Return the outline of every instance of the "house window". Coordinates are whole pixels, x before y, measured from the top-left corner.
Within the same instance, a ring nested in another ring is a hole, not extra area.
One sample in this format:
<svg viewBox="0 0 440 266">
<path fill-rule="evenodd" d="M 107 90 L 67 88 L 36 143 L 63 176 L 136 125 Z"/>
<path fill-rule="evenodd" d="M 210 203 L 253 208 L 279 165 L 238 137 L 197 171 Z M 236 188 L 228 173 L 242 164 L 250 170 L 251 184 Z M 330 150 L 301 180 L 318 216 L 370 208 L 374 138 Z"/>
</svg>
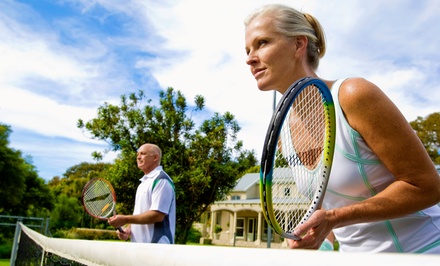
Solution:
<svg viewBox="0 0 440 266">
<path fill-rule="evenodd" d="M 251 242 L 256 240 L 257 234 L 257 219 L 253 218 L 248 218 L 247 229 L 247 241 L 251 241 Z"/>
<path fill-rule="evenodd" d="M 237 218 L 236 231 L 236 237 L 241 238 L 245 237 L 244 236 L 244 218 Z"/>
<path fill-rule="evenodd" d="M 222 223 L 222 217 L 221 216 L 222 212 L 217 212 L 216 217 L 216 222 L 215 220 L 216 224 L 217 224 L 221 225 Z"/>
<path fill-rule="evenodd" d="M 231 198 L 231 200 L 240 200 L 241 199 L 240 195 L 232 195 Z"/>
<path fill-rule="evenodd" d="M 286 197 L 290 197 L 291 195 L 291 191 L 289 187 L 285 187 L 284 190 L 284 196 Z"/>
</svg>

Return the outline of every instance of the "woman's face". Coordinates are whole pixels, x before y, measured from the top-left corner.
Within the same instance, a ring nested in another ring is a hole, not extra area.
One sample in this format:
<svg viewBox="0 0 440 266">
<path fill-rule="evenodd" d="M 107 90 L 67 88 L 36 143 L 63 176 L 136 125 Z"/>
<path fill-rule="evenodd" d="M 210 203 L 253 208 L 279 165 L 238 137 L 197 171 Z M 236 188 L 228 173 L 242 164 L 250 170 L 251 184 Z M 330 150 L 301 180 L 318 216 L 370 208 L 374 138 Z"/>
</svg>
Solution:
<svg viewBox="0 0 440 266">
<path fill-rule="evenodd" d="M 250 67 L 251 72 L 257 81 L 258 88 L 263 91 L 274 90 L 284 93 L 288 88 L 298 77 L 298 68 L 301 67 L 296 54 L 297 46 L 295 37 L 289 38 L 276 32 L 272 18 L 267 16 L 262 16 L 254 19 L 245 29 L 245 40 L 246 52 L 248 56 L 246 62 Z"/>
</svg>

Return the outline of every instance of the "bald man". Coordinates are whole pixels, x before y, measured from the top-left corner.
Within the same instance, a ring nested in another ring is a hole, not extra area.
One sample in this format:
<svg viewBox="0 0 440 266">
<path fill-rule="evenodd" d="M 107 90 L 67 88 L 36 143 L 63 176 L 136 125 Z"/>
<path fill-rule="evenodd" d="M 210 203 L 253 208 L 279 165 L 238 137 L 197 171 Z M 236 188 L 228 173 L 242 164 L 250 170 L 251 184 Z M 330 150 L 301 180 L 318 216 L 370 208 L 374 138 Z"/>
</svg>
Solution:
<svg viewBox="0 0 440 266">
<path fill-rule="evenodd" d="M 130 238 L 132 242 L 173 244 L 174 240 L 176 215 L 176 205 L 174 187 L 173 181 L 164 171 L 161 165 L 162 151 L 156 144 L 145 143 L 138 149 L 137 158 L 137 166 L 144 172 L 144 176 L 140 179 L 140 183 L 137 189 L 134 210 L 132 215 L 115 215 L 108 220 L 109 224 L 116 228 L 126 225 L 124 232 L 116 231 L 120 240 L 126 240 Z"/>
</svg>

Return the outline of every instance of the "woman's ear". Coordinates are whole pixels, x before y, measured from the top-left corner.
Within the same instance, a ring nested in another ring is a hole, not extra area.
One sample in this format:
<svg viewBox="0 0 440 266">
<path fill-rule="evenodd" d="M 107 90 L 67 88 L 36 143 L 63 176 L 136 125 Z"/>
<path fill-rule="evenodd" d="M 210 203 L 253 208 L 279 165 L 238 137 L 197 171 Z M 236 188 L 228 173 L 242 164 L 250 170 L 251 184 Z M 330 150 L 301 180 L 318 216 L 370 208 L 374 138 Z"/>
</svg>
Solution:
<svg viewBox="0 0 440 266">
<path fill-rule="evenodd" d="M 296 36 L 295 40 L 295 44 L 297 48 L 297 49 L 295 53 L 298 57 L 298 55 L 306 54 L 307 50 L 308 42 L 308 38 L 305 36 Z"/>
</svg>

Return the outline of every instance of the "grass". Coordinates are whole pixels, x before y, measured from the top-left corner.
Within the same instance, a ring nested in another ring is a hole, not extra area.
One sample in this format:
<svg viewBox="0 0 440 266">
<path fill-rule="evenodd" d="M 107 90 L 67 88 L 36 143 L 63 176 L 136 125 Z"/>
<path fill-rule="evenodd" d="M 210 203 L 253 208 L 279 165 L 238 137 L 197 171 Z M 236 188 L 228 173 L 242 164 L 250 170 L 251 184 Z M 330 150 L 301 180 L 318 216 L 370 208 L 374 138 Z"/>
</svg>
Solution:
<svg viewBox="0 0 440 266">
<path fill-rule="evenodd" d="M 9 266 L 10 264 L 10 259 L 0 259 L 0 266 Z"/>
</svg>

